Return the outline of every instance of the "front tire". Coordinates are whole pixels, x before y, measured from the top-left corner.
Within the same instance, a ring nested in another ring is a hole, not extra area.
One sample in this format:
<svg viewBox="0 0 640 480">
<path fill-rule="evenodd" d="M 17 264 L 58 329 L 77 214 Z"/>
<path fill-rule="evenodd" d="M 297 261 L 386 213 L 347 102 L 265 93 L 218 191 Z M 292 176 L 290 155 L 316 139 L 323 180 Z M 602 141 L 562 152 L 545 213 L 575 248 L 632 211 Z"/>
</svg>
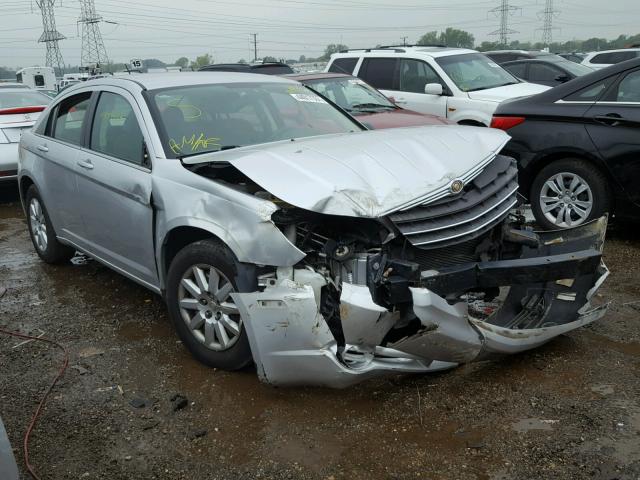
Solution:
<svg viewBox="0 0 640 480">
<path fill-rule="evenodd" d="M 181 340 L 194 357 L 205 365 L 226 370 L 238 370 L 249 364 L 252 359 L 248 338 L 237 308 L 229 295 L 238 289 L 235 280 L 237 274 L 235 260 L 232 253 L 224 246 L 213 240 L 203 240 L 189 245 L 180 251 L 171 263 L 167 280 L 167 301 L 170 317 Z"/>
<path fill-rule="evenodd" d="M 31 239 L 35 249 L 40 258 L 47 263 L 54 264 L 68 262 L 73 256 L 75 252 L 72 248 L 63 244 L 58 241 L 45 206 L 35 185 L 31 185 L 26 193 L 27 219 Z"/>
<path fill-rule="evenodd" d="M 532 184 L 530 195 L 530 201 L 533 213 L 537 223 L 545 229 L 550 230 L 575 227 L 596 219 L 611 210 L 612 203 L 608 180 L 604 174 L 594 166 L 580 159 L 562 159 L 545 166 L 536 176 Z"/>
</svg>

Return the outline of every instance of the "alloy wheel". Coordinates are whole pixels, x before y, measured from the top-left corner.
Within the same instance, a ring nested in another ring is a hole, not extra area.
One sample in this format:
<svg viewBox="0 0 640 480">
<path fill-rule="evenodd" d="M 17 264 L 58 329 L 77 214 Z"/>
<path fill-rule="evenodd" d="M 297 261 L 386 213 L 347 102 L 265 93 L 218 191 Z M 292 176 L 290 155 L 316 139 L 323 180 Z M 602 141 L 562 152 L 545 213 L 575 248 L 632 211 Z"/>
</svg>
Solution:
<svg viewBox="0 0 640 480">
<path fill-rule="evenodd" d="M 37 249 L 41 252 L 46 251 L 48 244 L 47 228 L 43 209 L 40 201 L 36 198 L 32 198 L 29 207 L 29 221 L 35 244 Z"/>
<path fill-rule="evenodd" d="M 592 211 L 594 202 L 593 193 L 588 183 L 576 173 L 562 172 L 554 175 L 545 181 L 542 187 L 539 199 L 541 210 L 547 220 L 559 227 L 566 228 L 581 225 L 588 219 Z"/>
<path fill-rule="evenodd" d="M 199 264 L 193 266 L 184 273 L 180 281 L 178 296 L 180 314 L 193 336 L 207 348 L 217 351 L 225 351 L 232 347 L 239 339 L 242 326 L 242 322 L 238 310 L 230 296 L 235 290 L 228 278 L 218 269 L 210 265 Z"/>
</svg>

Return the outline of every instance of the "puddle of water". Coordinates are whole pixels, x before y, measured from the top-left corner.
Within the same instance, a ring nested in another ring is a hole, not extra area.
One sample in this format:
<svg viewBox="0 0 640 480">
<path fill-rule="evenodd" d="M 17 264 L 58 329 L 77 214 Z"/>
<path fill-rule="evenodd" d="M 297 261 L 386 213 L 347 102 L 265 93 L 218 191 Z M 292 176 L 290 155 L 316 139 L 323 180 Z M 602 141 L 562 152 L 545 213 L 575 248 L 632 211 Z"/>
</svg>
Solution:
<svg viewBox="0 0 640 480">
<path fill-rule="evenodd" d="M 521 419 L 516 422 L 512 424 L 512 429 L 518 432 L 523 433 L 534 431 L 551 431 L 555 428 L 553 426 L 559 421 L 555 420 L 546 420 L 535 418 L 527 418 L 525 419 Z"/>
</svg>

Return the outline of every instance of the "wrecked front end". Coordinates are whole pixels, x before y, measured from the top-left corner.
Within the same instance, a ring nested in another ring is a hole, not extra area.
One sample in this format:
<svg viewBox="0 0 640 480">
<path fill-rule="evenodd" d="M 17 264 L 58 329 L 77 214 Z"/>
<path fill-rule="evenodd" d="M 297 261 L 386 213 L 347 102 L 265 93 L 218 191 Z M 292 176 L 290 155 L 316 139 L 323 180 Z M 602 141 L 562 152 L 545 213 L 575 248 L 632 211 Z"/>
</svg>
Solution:
<svg viewBox="0 0 640 480">
<path fill-rule="evenodd" d="M 341 388 L 379 375 L 436 371 L 499 354 L 512 354 L 540 346 L 551 339 L 602 317 L 607 306 L 591 307 L 590 300 L 609 272 L 601 261 L 607 218 L 568 231 L 539 233 L 529 229 L 521 217 L 512 213 L 517 203 L 517 167 L 511 159 L 498 155 L 482 172 L 470 181 L 460 193 L 392 213 L 380 219 L 342 217 L 310 212 L 281 202 L 272 220 L 307 257 L 294 267 L 280 268 L 261 277 L 261 291 L 233 294 L 241 313 L 261 380 L 274 385 L 318 385 Z"/>
</svg>

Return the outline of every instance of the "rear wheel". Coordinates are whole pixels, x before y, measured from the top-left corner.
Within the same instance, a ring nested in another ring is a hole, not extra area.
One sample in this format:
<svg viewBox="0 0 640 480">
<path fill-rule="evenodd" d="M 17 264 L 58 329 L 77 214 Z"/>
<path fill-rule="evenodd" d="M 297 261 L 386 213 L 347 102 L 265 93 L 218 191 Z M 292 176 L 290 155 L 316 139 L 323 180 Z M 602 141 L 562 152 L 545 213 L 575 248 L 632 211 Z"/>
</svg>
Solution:
<svg viewBox="0 0 640 480">
<path fill-rule="evenodd" d="M 46 210 L 44 204 L 36 187 L 32 184 L 27 191 L 26 197 L 27 213 L 27 218 L 30 236 L 35 249 L 40 258 L 46 262 L 54 264 L 66 262 L 72 258 L 75 252 L 74 249 L 59 242 Z"/>
<path fill-rule="evenodd" d="M 597 218 L 610 211 L 612 204 L 607 178 L 601 171 L 592 165 L 580 159 L 563 159 L 552 163 L 543 168 L 536 176 L 533 182 L 530 195 L 530 199 L 532 210 L 537 222 L 545 229 L 569 228 L 583 224 Z"/>
<path fill-rule="evenodd" d="M 248 340 L 239 312 L 230 295 L 238 289 L 234 280 L 237 275 L 233 254 L 220 244 L 212 240 L 203 240 L 187 246 L 177 254 L 170 267 L 167 282 L 167 301 L 171 319 L 180 338 L 196 359 L 209 366 L 229 370 L 236 370 L 242 368 L 251 362 L 252 358 Z"/>
</svg>

